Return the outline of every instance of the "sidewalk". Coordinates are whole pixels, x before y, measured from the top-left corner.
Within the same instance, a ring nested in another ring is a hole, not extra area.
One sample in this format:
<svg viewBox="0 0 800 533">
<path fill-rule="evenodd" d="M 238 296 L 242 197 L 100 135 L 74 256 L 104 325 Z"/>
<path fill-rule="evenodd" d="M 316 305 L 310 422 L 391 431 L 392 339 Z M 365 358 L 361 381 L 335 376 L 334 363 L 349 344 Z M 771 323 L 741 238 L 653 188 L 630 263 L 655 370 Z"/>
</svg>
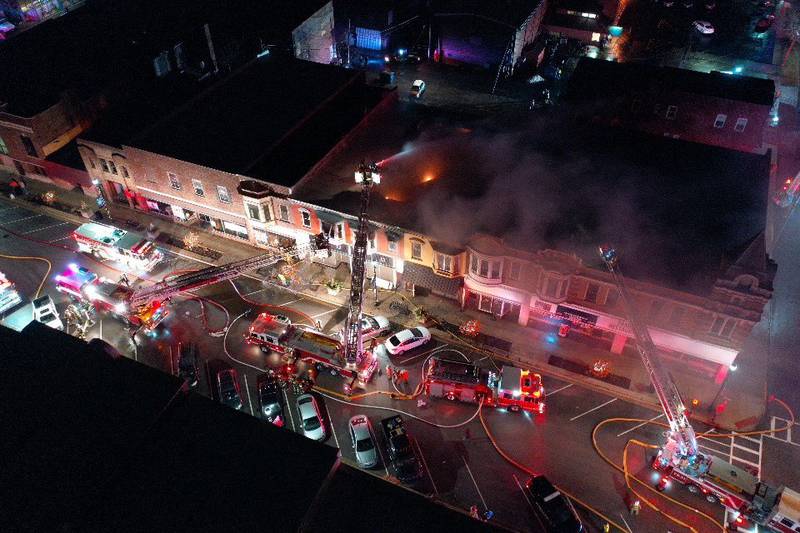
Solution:
<svg viewBox="0 0 800 533">
<path fill-rule="evenodd" d="M 437 320 L 457 326 L 470 318 L 480 321 L 482 333 L 510 342 L 510 353 L 492 352 L 496 360 L 504 360 L 641 405 L 661 411 L 646 372 L 631 340 L 622 355 L 617 355 L 598 345 L 597 340 L 572 331 L 566 338 L 557 337 L 555 330 L 521 327 L 514 322 L 493 319 L 490 315 L 471 309 L 462 311 L 457 302 L 434 296 L 411 298 L 413 305 L 422 307 Z M 763 382 L 754 384 L 747 380 L 729 378 L 723 385 L 714 384 L 712 379 L 699 376 L 674 364 L 666 365 L 688 405 L 695 398 L 699 403 L 692 416 L 709 424 L 712 420 L 713 408 L 724 399 L 728 399 L 727 410 L 716 418 L 714 425 L 727 430 L 743 431 L 754 428 L 763 418 L 766 406 Z M 125 227 L 127 220 L 145 229 L 151 222 L 157 228 L 159 246 L 191 256 L 197 256 L 171 243 L 180 242 L 185 234 L 192 231 L 198 234 L 201 245 L 222 253 L 215 261 L 198 255 L 197 260 L 218 265 L 252 256 L 263 251 L 245 243 L 241 243 L 118 205 L 109 205 L 113 224 Z M 389 310 L 389 301 L 406 297 L 400 292 L 380 291 L 376 305 L 373 290 L 366 290 L 363 304 L 364 313 L 385 316 L 397 324 L 409 327 L 419 324 L 413 314 L 403 316 Z M 332 297 L 317 285 L 286 288 L 306 297 L 339 307 L 346 306 L 349 293 L 345 290 Z M 74 214 L 60 213 L 29 201 L 31 196 L 53 189 L 47 184 L 27 180 L 29 193 L 27 203 L 32 209 L 47 209 L 51 214 L 77 222 L 84 220 Z M 595 379 L 582 371 L 598 359 L 609 360 L 614 380 Z M 78 192 L 58 190 L 58 203 L 78 209 L 80 204 L 94 200 Z M 464 345 L 479 349 L 470 339 L 458 338 L 443 328 L 435 325 L 430 327 L 434 335 L 447 343 Z M 317 265 L 318 271 L 327 270 L 328 277 L 333 277 L 333 268 Z M 343 274 L 340 264 L 338 279 Z M 610 381 L 624 385 L 612 385 Z"/>
</svg>

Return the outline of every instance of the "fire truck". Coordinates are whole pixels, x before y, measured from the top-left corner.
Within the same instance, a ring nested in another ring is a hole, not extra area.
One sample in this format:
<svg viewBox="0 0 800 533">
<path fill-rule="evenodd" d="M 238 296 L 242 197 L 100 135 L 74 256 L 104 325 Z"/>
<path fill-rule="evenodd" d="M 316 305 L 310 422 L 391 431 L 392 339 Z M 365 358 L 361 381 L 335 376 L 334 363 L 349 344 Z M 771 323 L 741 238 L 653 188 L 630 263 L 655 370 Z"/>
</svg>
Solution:
<svg viewBox="0 0 800 533">
<path fill-rule="evenodd" d="M 250 326 L 246 343 L 259 346 L 265 351 L 272 351 L 290 356 L 294 359 L 315 365 L 320 369 L 324 368 L 339 374 L 350 380 L 351 386 L 356 385 L 363 389 L 371 378 L 377 368 L 378 362 L 374 354 L 366 352 L 355 369 L 348 368 L 344 359 L 344 347 L 339 338 L 327 335 L 313 328 L 292 324 L 287 317 L 264 312 L 259 314 Z"/>
<path fill-rule="evenodd" d="M 663 488 L 666 479 L 671 479 L 687 487 L 691 492 L 702 493 L 710 501 L 718 501 L 737 516 L 733 528 L 746 520 L 776 532 L 793 533 L 800 531 L 800 494 L 786 487 L 770 485 L 751 473 L 735 466 L 721 458 L 699 451 L 695 433 L 679 391 L 668 373 L 661 364 L 657 349 L 644 322 L 638 318 L 644 315 L 637 312 L 619 267 L 619 259 L 616 251 L 609 247 L 600 247 L 600 256 L 612 276 L 618 290 L 637 344 L 637 348 L 670 428 L 666 435 L 666 441 L 653 459 L 652 467 L 660 473 L 659 488 Z"/>
<path fill-rule="evenodd" d="M 485 406 L 504 407 L 510 411 L 524 411 L 543 414 L 545 407 L 545 395 L 541 375 L 509 365 L 503 365 L 499 372 L 481 368 L 470 363 L 450 360 L 434 356 L 429 359 L 425 369 L 424 388 L 428 396 L 473 403 L 484 401 Z"/>
<path fill-rule="evenodd" d="M 76 242 L 80 251 L 94 256 L 102 260 L 119 262 L 131 270 L 142 271 L 149 271 L 163 259 L 163 252 L 157 249 L 153 243 L 137 233 L 93 222 L 83 224 L 74 230 L 72 237 Z"/>
<path fill-rule="evenodd" d="M 166 304 L 176 295 L 223 281 L 232 280 L 246 272 L 272 265 L 282 259 L 294 259 L 306 253 L 328 252 L 328 244 L 325 235 L 310 235 L 310 243 L 282 249 L 219 266 L 213 266 L 179 275 L 169 276 L 153 285 L 133 288 L 125 282 L 118 283 L 102 278 L 85 268 L 72 264 L 63 272 L 56 277 L 57 289 L 78 300 L 90 302 L 99 310 L 109 312 L 122 318 L 130 324 L 150 330 L 156 327 L 168 314 Z"/>
</svg>

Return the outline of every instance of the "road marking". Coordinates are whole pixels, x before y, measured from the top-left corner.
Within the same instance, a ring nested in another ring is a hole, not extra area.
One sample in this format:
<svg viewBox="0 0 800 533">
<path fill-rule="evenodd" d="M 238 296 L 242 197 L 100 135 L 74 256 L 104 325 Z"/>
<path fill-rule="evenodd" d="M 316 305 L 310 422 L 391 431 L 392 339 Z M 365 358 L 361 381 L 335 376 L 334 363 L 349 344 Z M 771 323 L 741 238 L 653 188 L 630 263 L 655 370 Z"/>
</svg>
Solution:
<svg viewBox="0 0 800 533">
<path fill-rule="evenodd" d="M 632 530 L 630 526 L 627 522 L 621 512 L 619 515 L 627 529 L 629 533 L 632 533 Z"/>
<path fill-rule="evenodd" d="M 331 428 L 331 431 L 334 437 L 335 443 L 336 441 L 336 445 L 340 450 L 340 446 L 336 433 L 333 420 L 330 414 L 330 412 L 327 406 L 327 404 L 325 404 L 325 408 Z"/>
<path fill-rule="evenodd" d="M 261 292 L 265 290 L 264 288 L 260 288 L 260 289 L 255 290 L 244 294 L 243 296 L 247 296 Z"/>
<path fill-rule="evenodd" d="M 100 340 L 103 340 L 103 321 L 101 318 L 99 321 L 99 336 Z"/>
<path fill-rule="evenodd" d="M 3 224 L 11 224 L 39 217 L 43 216 L 45 216 L 41 214 L 38 214 L 23 218 L 10 221 L 4 221 Z"/>
<path fill-rule="evenodd" d="M 170 345 L 169 348 L 169 355 L 170 365 L 171 375 L 175 375 L 173 359 L 174 358 L 172 349 L 172 345 Z"/>
<path fill-rule="evenodd" d="M 438 498 L 439 493 L 438 489 L 434 481 L 426 460 L 424 455 L 422 452 L 421 448 L 416 440 L 412 438 L 412 441 L 416 447 L 419 453 L 428 476 L 435 494 Z"/>
<path fill-rule="evenodd" d="M 277 305 L 280 307 L 284 307 L 300 301 L 304 299 L 305 298 L 301 297 L 296 299 L 288 301 L 288 302 Z"/>
<path fill-rule="evenodd" d="M 293 418 L 292 409 L 289 403 L 288 396 L 285 388 L 282 388 L 282 392 L 285 400 L 285 410 L 288 412 L 291 423 L 292 431 L 297 432 L 294 420 Z"/>
<path fill-rule="evenodd" d="M 571 383 L 570 383 L 553 391 L 547 393 L 547 396 L 550 397 L 555 394 L 566 389 L 571 387 L 575 384 Z"/>
<path fill-rule="evenodd" d="M 573 421 L 607 405 L 619 399 L 615 397 L 608 401 L 589 410 L 574 417 L 569 420 Z"/>
<path fill-rule="evenodd" d="M 472 480 L 478 494 L 483 504 L 484 509 L 488 511 L 488 507 L 484 498 L 471 471 L 471 470 L 466 460 L 462 454 L 462 460 L 466 467 L 467 471 L 469 475 Z"/>
<path fill-rule="evenodd" d="M 49 241 L 46 242 L 51 243 L 53 243 L 68 239 L 69 238 L 72 236 L 72 233 L 70 233 L 63 237 Z"/>
<path fill-rule="evenodd" d="M 42 231 L 69 224 L 69 222 L 60 222 L 60 223 L 31 230 L 24 232 L 21 233 L 21 235 L 26 235 L 32 233 L 39 232 L 37 231 Z"/>
<path fill-rule="evenodd" d="M 643 422 L 629 429 L 618 434 L 617 437 L 619 437 L 633 431 L 638 428 L 643 426 L 664 416 L 663 412 L 662 414 L 659 415 L 648 420 L 647 422 Z"/>
<path fill-rule="evenodd" d="M 516 475 L 516 474 L 512 473 L 512 476 L 520 490 L 525 500 L 532 510 L 534 507 Z"/>
<path fill-rule="evenodd" d="M 312 319 L 316 319 L 322 316 L 338 311 L 341 308 L 336 308 L 320 313 L 316 315 L 312 315 L 311 317 Z"/>
<path fill-rule="evenodd" d="M 770 428 L 773 433 L 767 433 L 766 436 L 775 440 L 786 443 L 791 445 L 800 447 L 800 444 L 793 441 L 792 436 L 792 430 L 794 426 L 800 426 L 798 423 L 789 423 L 790 421 L 780 417 L 772 416 L 770 423 Z M 785 437 L 781 436 L 775 434 L 775 430 L 785 426 L 789 426 L 785 429 L 778 430 L 778 433 L 785 433 Z"/>
<path fill-rule="evenodd" d="M 244 378 L 247 395 L 248 396 L 248 400 L 250 411 L 252 416 L 255 416 L 254 413 L 252 400 L 250 392 L 249 385 L 246 374 L 244 374 Z"/>
</svg>

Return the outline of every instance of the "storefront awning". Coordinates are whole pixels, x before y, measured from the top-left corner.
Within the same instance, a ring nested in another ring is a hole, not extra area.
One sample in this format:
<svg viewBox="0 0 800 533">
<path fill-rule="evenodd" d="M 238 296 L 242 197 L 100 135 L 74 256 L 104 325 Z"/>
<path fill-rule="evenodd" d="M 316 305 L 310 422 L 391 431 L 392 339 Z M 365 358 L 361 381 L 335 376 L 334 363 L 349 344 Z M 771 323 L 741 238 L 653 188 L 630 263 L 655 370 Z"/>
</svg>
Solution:
<svg viewBox="0 0 800 533">
<path fill-rule="evenodd" d="M 437 275 L 431 268 L 406 261 L 402 278 L 403 282 L 409 282 L 422 287 L 429 289 L 432 293 L 455 299 L 459 298 L 459 294 L 462 284 L 462 278 L 449 278 Z"/>
</svg>

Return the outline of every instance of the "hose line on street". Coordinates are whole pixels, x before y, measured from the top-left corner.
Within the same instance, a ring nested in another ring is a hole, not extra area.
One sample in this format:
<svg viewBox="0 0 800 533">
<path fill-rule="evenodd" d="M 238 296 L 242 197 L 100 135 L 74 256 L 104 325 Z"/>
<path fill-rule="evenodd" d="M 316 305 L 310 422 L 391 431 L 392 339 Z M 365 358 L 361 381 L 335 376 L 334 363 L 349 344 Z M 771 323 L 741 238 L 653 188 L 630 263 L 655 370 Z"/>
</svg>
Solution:
<svg viewBox="0 0 800 533">
<path fill-rule="evenodd" d="M 44 276 L 39 284 L 35 293 L 34 299 L 39 297 L 42 289 L 52 269 L 52 265 L 50 261 L 44 257 L 32 256 L 17 256 L 0 254 L 0 257 L 7 259 L 16 260 L 27 260 L 42 261 L 47 264 L 47 270 Z"/>
</svg>

